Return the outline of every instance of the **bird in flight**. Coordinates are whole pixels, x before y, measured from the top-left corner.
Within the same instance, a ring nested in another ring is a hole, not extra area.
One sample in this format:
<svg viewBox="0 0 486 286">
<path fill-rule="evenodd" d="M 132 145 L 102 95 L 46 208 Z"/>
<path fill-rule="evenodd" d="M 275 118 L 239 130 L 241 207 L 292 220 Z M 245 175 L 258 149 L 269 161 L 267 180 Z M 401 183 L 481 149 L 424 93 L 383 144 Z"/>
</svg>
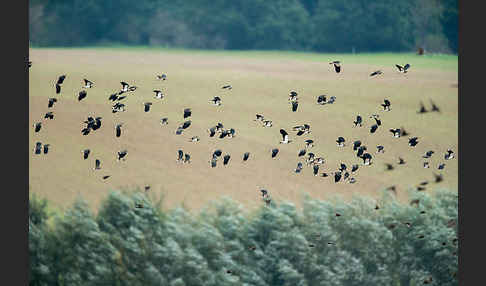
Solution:
<svg viewBox="0 0 486 286">
<path fill-rule="evenodd" d="M 336 73 L 340 73 L 341 69 L 340 61 L 333 61 L 328 64 L 332 64 L 334 67 Z"/>
<path fill-rule="evenodd" d="M 384 73 L 380 70 L 378 70 L 370 74 L 370 77 L 383 74 Z"/>
<path fill-rule="evenodd" d="M 282 144 L 287 144 L 293 141 L 289 140 L 288 134 L 284 129 L 280 129 L 280 133 L 281 133 L 283 139 L 281 139 L 283 140 L 279 142 Z"/>
<path fill-rule="evenodd" d="M 92 88 L 94 84 L 94 83 L 86 79 L 84 79 L 84 88 Z"/>
</svg>

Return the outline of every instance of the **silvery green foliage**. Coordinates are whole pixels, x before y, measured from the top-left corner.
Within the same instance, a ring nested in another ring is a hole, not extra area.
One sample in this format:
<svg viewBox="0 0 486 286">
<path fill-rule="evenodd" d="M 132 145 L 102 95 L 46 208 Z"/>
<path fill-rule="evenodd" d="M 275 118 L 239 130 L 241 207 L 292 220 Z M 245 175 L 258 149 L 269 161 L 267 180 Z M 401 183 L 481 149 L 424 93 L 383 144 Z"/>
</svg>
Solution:
<svg viewBox="0 0 486 286">
<path fill-rule="evenodd" d="M 110 242 L 106 234 L 101 232 L 86 202 L 78 199 L 71 208 L 67 210 L 63 217 L 57 217 L 55 231 L 53 238 L 52 244 L 55 260 L 55 270 L 59 285 L 99 285 L 104 283 L 109 284 L 113 283 L 113 275 L 112 266 L 116 252 L 115 248 Z"/>
</svg>

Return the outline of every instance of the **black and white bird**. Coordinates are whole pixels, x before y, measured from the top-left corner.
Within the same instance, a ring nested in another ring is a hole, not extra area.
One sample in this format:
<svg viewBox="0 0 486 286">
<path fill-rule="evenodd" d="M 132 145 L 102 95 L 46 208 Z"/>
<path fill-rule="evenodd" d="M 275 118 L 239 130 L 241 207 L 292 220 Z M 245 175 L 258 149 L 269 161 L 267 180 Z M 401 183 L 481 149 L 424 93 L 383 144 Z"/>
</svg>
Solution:
<svg viewBox="0 0 486 286">
<path fill-rule="evenodd" d="M 294 91 L 291 91 L 289 95 L 289 99 L 288 100 L 292 102 L 296 101 L 298 100 L 297 96 L 298 98 L 298 93 Z"/>
<path fill-rule="evenodd" d="M 299 151 L 298 156 L 299 157 L 304 156 L 306 153 L 306 149 L 303 149 Z"/>
<path fill-rule="evenodd" d="M 325 105 L 326 103 L 326 95 L 319 95 L 317 98 L 317 104 L 321 105 Z"/>
<path fill-rule="evenodd" d="M 112 107 L 112 113 L 123 112 L 125 111 L 125 104 L 123 104 L 119 102 L 115 103 Z"/>
<path fill-rule="evenodd" d="M 401 130 L 399 129 L 389 129 L 389 130 L 393 135 L 393 137 L 398 138 L 401 136 Z"/>
<path fill-rule="evenodd" d="M 391 104 L 389 100 L 385 99 L 384 98 L 384 103 L 380 105 L 385 109 L 383 110 L 390 111 L 390 108 Z"/>
<path fill-rule="evenodd" d="M 409 146 L 413 147 L 417 145 L 419 141 L 417 141 L 418 139 L 418 137 L 411 137 L 413 138 L 409 138 L 409 143 L 408 141 Z"/>
<path fill-rule="evenodd" d="M 423 103 L 424 102 L 420 102 L 420 108 L 418 112 L 416 113 L 424 113 L 428 112 L 425 107 Z"/>
<path fill-rule="evenodd" d="M 313 165 L 313 172 L 314 176 L 317 176 L 318 174 L 319 169 L 319 165 L 318 164 L 314 164 L 316 165 Z"/>
<path fill-rule="evenodd" d="M 370 129 L 370 133 L 375 133 L 378 128 L 378 126 L 379 125 L 375 124 L 371 126 Z"/>
<path fill-rule="evenodd" d="M 149 112 L 150 108 L 150 106 L 153 104 L 150 102 L 145 102 L 144 104 L 143 102 L 144 108 L 144 112 Z"/>
<path fill-rule="evenodd" d="M 345 145 L 345 139 L 342 137 L 338 137 L 338 139 L 336 141 L 338 146 L 340 147 L 344 147 Z"/>
<path fill-rule="evenodd" d="M 121 135 L 121 128 L 123 125 L 123 123 L 120 123 L 116 125 L 115 128 L 116 137 L 120 137 Z"/>
<path fill-rule="evenodd" d="M 213 158 L 208 162 L 210 162 L 210 166 L 213 168 L 217 166 L 217 159 Z"/>
<path fill-rule="evenodd" d="M 424 156 L 421 157 L 423 158 L 430 158 L 434 153 L 434 151 L 430 150 L 431 151 L 427 151 L 424 155 Z"/>
<path fill-rule="evenodd" d="M 352 166 L 351 173 L 354 173 L 359 169 L 359 165 L 357 164 L 355 164 Z"/>
<path fill-rule="evenodd" d="M 336 171 L 338 172 L 334 172 L 334 179 L 335 183 L 339 182 L 341 180 L 342 174 L 340 171 Z"/>
<path fill-rule="evenodd" d="M 436 104 L 431 100 L 430 100 L 432 107 L 431 111 L 434 112 L 439 112 L 440 114 L 440 110 Z"/>
<path fill-rule="evenodd" d="M 260 114 L 256 114 L 256 119 L 253 120 L 255 121 L 259 121 L 263 122 L 264 120 L 264 116 Z"/>
<path fill-rule="evenodd" d="M 282 141 L 278 142 L 282 144 L 287 144 L 291 142 L 292 142 L 289 138 L 288 134 L 284 129 L 280 129 L 280 133 L 282 136 Z"/>
<path fill-rule="evenodd" d="M 165 98 L 164 97 L 164 93 L 163 95 L 162 91 L 158 90 L 153 90 L 154 94 L 155 92 L 154 98 L 159 99 Z"/>
<path fill-rule="evenodd" d="M 118 161 L 123 160 L 125 160 L 125 158 L 127 154 L 127 150 L 124 150 L 117 152 L 118 157 L 117 158 Z"/>
<path fill-rule="evenodd" d="M 215 159 L 216 159 L 222 155 L 222 151 L 219 149 L 218 149 L 214 151 L 212 155 L 212 158 Z"/>
<path fill-rule="evenodd" d="M 102 168 L 100 166 L 101 164 L 101 163 L 99 159 L 96 159 L 95 162 L 95 166 L 94 170 L 98 170 Z"/>
<path fill-rule="evenodd" d="M 423 164 L 424 169 L 425 168 L 429 168 L 430 167 L 429 162 L 425 161 Z"/>
<path fill-rule="evenodd" d="M 156 78 L 159 80 L 166 80 L 167 79 L 167 75 L 163 73 L 164 74 L 158 75 L 156 75 Z"/>
<path fill-rule="evenodd" d="M 394 66 L 396 66 L 399 72 L 407 73 L 408 69 L 410 68 L 410 64 L 405 64 L 407 65 L 403 66 L 397 64 Z"/>
<path fill-rule="evenodd" d="M 58 102 L 57 101 L 57 99 L 55 98 L 49 98 L 48 101 L 48 108 L 49 108 L 53 107 L 54 103 Z"/>
<path fill-rule="evenodd" d="M 161 118 L 161 119 L 160 121 L 161 125 L 167 125 L 168 123 L 168 119 L 166 116 L 165 118 Z"/>
<path fill-rule="evenodd" d="M 264 120 L 263 122 L 262 120 L 263 127 L 272 127 L 272 121 L 270 120 Z"/>
<path fill-rule="evenodd" d="M 300 161 L 299 163 L 298 161 L 297 166 L 295 170 L 295 173 L 300 173 L 303 168 L 303 165 Z"/>
<path fill-rule="evenodd" d="M 380 126 L 381 126 L 381 120 L 379 119 L 379 115 L 375 114 L 370 117 L 371 118 L 375 119 L 377 125 Z"/>
<path fill-rule="evenodd" d="M 370 77 L 383 74 L 384 73 L 380 70 L 378 70 L 370 74 Z"/>
<path fill-rule="evenodd" d="M 305 140 L 305 142 L 306 146 L 305 144 L 306 149 L 309 149 L 313 147 L 314 145 L 314 141 L 311 139 L 307 139 L 309 140 Z"/>
<path fill-rule="evenodd" d="M 335 102 L 336 98 L 335 96 L 331 96 L 327 102 L 327 104 L 333 104 Z"/>
<path fill-rule="evenodd" d="M 247 161 L 249 159 L 250 153 L 251 152 L 245 152 L 243 155 L 243 161 Z"/>
<path fill-rule="evenodd" d="M 279 151 L 279 149 L 275 148 L 273 149 L 272 150 L 272 158 L 275 158 Z"/>
<path fill-rule="evenodd" d="M 108 99 L 109 100 L 113 102 L 118 99 L 118 94 L 116 93 L 112 94 L 111 94 Z"/>
<path fill-rule="evenodd" d="M 223 156 L 223 165 L 227 165 L 228 164 L 231 157 L 229 154 L 225 154 L 227 155 Z"/>
<path fill-rule="evenodd" d="M 230 85 L 225 85 L 221 88 L 224 89 L 231 90 L 232 88 L 232 86 Z"/>
<path fill-rule="evenodd" d="M 80 101 L 85 98 L 86 98 L 87 94 L 88 93 L 84 90 L 83 90 L 79 92 L 78 95 L 78 101 Z"/>
<path fill-rule="evenodd" d="M 96 130 L 100 128 L 102 123 L 101 122 L 102 117 L 96 117 L 92 122 L 90 126 L 91 126 L 92 130 Z"/>
<path fill-rule="evenodd" d="M 339 169 L 337 170 L 342 171 L 346 171 L 347 167 L 344 163 L 340 163 Z"/>
<path fill-rule="evenodd" d="M 313 163 L 314 163 L 315 159 L 315 154 L 310 152 L 307 154 L 308 156 L 307 160 L 306 158 L 306 163 L 309 165 Z"/>
<path fill-rule="evenodd" d="M 444 156 L 445 160 L 449 160 L 454 158 L 454 153 L 453 151 L 449 149 L 448 151 L 447 149 L 447 152 Z"/>
<path fill-rule="evenodd" d="M 191 162 L 190 159 L 190 155 L 186 153 L 185 155 L 184 153 L 184 159 L 183 163 L 190 163 Z"/>
<path fill-rule="evenodd" d="M 298 107 L 298 101 L 293 101 L 292 104 L 292 112 L 296 112 Z"/>
<path fill-rule="evenodd" d="M 444 169 L 446 164 L 444 163 L 442 163 L 438 165 L 438 169 L 441 170 L 443 170 Z"/>
<path fill-rule="evenodd" d="M 84 79 L 84 88 L 92 88 L 94 84 L 94 83 L 86 79 Z"/>
<path fill-rule="evenodd" d="M 357 140 L 353 142 L 353 151 L 355 151 L 361 146 L 362 142 L 359 140 Z"/>
<path fill-rule="evenodd" d="M 38 122 L 36 123 L 32 126 L 36 129 L 34 129 L 36 133 L 40 131 L 42 126 L 42 122 Z"/>
<path fill-rule="evenodd" d="M 441 174 L 438 175 L 434 173 L 435 181 L 435 183 L 438 183 L 443 181 L 443 175 Z"/>
<path fill-rule="evenodd" d="M 191 120 L 189 120 L 185 121 L 182 125 L 181 124 L 179 128 L 186 129 L 191 125 Z"/>
<path fill-rule="evenodd" d="M 359 125 L 361 128 L 362 124 L 362 117 L 359 115 L 358 114 L 355 121 L 353 121 L 353 122 L 355 126 L 355 127 Z"/>
<path fill-rule="evenodd" d="M 367 149 L 367 147 L 363 145 L 359 147 L 357 153 L 357 157 L 361 157 Z"/>
<path fill-rule="evenodd" d="M 265 189 L 261 189 L 260 191 L 262 195 L 263 199 L 264 198 L 268 196 L 268 191 Z"/>
<path fill-rule="evenodd" d="M 191 108 L 185 108 L 183 112 L 183 118 L 186 119 L 186 118 L 191 116 L 192 114 Z"/>
<path fill-rule="evenodd" d="M 46 154 L 47 154 L 49 150 L 50 144 L 44 144 L 43 149 L 43 153 Z"/>
<path fill-rule="evenodd" d="M 214 103 L 213 104 L 213 105 L 220 106 L 221 104 L 221 98 L 217 96 L 215 96 L 210 102 Z"/>
<path fill-rule="evenodd" d="M 196 142 L 200 141 L 200 138 L 197 136 L 193 136 L 192 138 L 191 136 L 190 142 Z"/>
<path fill-rule="evenodd" d="M 85 160 L 89 157 L 90 151 L 90 149 L 85 149 L 80 152 L 83 153 L 83 159 Z"/>
<path fill-rule="evenodd" d="M 48 112 L 44 115 L 44 119 L 51 119 L 51 121 L 54 117 L 54 116 L 53 112 Z"/>
<path fill-rule="evenodd" d="M 377 148 L 377 153 L 384 153 L 384 146 L 380 145 L 378 145 Z"/>
<path fill-rule="evenodd" d="M 329 63 L 330 65 L 331 63 L 334 67 L 336 73 L 340 73 L 341 69 L 340 61 L 334 61 Z"/>
<path fill-rule="evenodd" d="M 39 155 L 37 154 L 41 154 L 42 148 L 42 143 L 40 142 L 36 142 L 36 144 L 34 150 L 34 154 Z"/>
<path fill-rule="evenodd" d="M 61 91 L 61 86 L 63 82 L 66 77 L 66 75 L 61 75 L 58 79 L 55 85 L 56 89 L 56 94 L 59 94 Z"/>
<path fill-rule="evenodd" d="M 120 94 L 130 91 L 129 90 L 130 85 L 128 83 L 124 82 L 120 82 L 120 83 L 122 86 L 122 87 L 119 93 Z"/>
<path fill-rule="evenodd" d="M 372 163 L 372 155 L 368 153 L 364 153 L 361 157 L 363 160 L 364 165 L 371 165 Z"/>
</svg>

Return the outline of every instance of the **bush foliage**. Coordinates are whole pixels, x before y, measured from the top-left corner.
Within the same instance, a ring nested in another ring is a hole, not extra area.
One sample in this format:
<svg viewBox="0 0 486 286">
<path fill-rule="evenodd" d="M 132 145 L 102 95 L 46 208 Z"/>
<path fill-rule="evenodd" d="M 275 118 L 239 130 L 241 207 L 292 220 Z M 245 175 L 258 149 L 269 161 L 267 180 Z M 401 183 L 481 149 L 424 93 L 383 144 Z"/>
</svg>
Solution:
<svg viewBox="0 0 486 286">
<path fill-rule="evenodd" d="M 135 2 L 130 0 L 30 0 L 29 5 L 30 43 L 37 46 L 82 46 L 103 44 L 152 45 L 183 48 L 224 49 L 296 50 L 326 52 L 410 51 L 420 47 L 432 52 L 457 52 L 458 34 L 458 0 L 376 0 L 372 1 L 362 0 L 247 0 L 243 1 L 223 0 L 140 0 Z"/>
<path fill-rule="evenodd" d="M 271 203 L 268 207 L 262 201 L 262 207 L 250 213 L 245 212 L 241 206 L 226 198 L 196 215 L 180 207 L 167 211 L 161 210 L 161 205 L 141 192 L 125 193 L 111 191 L 95 216 L 85 202 L 80 199 L 60 216 L 47 214 L 46 202 L 32 196 L 29 202 L 29 219 L 30 285 L 186 285 L 310 285 L 397 285 L 423 285 L 427 280 L 429 285 L 459 285 L 454 275 L 458 271 L 457 243 L 458 193 L 439 191 L 434 194 L 412 193 L 412 199 L 420 199 L 418 204 L 399 203 L 391 197 L 385 197 L 377 203 L 363 198 L 356 198 L 350 202 L 336 201 L 322 201 L 306 198 L 300 211 L 291 203 Z"/>
</svg>

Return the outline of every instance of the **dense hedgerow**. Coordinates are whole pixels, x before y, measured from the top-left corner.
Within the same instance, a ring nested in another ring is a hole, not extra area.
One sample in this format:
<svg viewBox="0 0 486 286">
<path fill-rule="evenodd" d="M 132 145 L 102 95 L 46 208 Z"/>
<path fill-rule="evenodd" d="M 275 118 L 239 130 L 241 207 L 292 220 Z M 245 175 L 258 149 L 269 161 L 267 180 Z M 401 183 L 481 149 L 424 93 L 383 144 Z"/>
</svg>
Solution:
<svg viewBox="0 0 486 286">
<path fill-rule="evenodd" d="M 412 199 L 419 199 L 419 205 L 399 203 L 392 197 L 385 197 L 379 202 L 357 197 L 350 202 L 337 201 L 331 202 L 306 198 L 301 211 L 289 202 L 273 203 L 250 213 L 229 199 L 223 199 L 195 216 L 181 207 L 163 212 L 160 204 L 141 192 L 111 192 L 95 215 L 81 198 L 62 215 L 47 215 L 47 201 L 32 196 L 29 202 L 29 225 L 30 285 L 179 285 L 309 285 L 360 285 L 422 285 L 431 279 L 428 285 L 459 285 L 453 274 L 458 271 L 457 243 L 458 193 L 438 191 L 432 195 L 420 192 L 411 194 Z M 135 208 L 140 203 L 144 208 Z"/>
</svg>

